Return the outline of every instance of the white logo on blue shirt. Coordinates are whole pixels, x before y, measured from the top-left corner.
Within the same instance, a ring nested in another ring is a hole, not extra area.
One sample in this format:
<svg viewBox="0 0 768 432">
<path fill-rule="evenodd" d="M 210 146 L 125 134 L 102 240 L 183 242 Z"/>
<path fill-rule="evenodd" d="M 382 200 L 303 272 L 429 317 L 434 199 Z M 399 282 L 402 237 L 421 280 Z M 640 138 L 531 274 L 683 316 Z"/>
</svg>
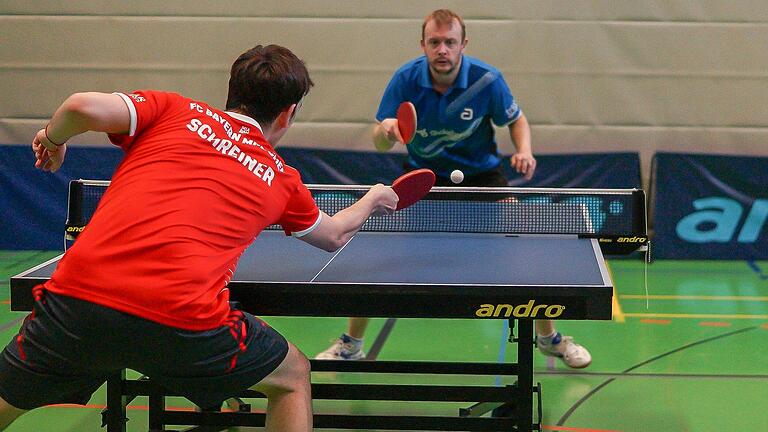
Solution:
<svg viewBox="0 0 768 432">
<path fill-rule="evenodd" d="M 472 120 L 473 118 L 473 110 L 470 108 L 464 108 L 460 116 L 461 119 L 466 120 Z"/>
<path fill-rule="evenodd" d="M 505 111 L 506 114 L 508 118 L 512 119 L 519 110 L 519 107 L 517 103 L 513 101 L 513 102 Z"/>
<path fill-rule="evenodd" d="M 448 129 L 436 130 L 430 130 L 429 135 L 437 138 L 423 148 L 414 148 L 414 150 L 423 157 L 429 158 L 434 156 L 443 151 L 443 149 L 452 147 L 472 135 L 482 122 L 482 117 L 474 121 L 464 132 L 457 132 Z"/>
</svg>

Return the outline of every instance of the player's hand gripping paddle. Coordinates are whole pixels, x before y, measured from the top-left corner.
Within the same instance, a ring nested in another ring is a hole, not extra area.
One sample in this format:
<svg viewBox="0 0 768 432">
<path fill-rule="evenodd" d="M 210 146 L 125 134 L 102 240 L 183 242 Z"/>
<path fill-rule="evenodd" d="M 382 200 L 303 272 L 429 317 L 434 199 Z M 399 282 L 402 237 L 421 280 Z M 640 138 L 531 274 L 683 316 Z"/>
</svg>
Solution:
<svg viewBox="0 0 768 432">
<path fill-rule="evenodd" d="M 403 144 L 409 144 L 413 139 L 417 126 L 417 117 L 414 105 L 410 102 L 404 102 L 399 105 L 396 116 L 398 123 L 398 127 L 400 134 L 403 139 Z"/>
<path fill-rule="evenodd" d="M 436 178 L 435 173 L 428 169 L 419 169 L 407 173 L 396 179 L 392 184 L 392 188 L 399 198 L 396 210 L 400 210 L 409 206 L 417 202 L 427 194 L 435 184 Z"/>
</svg>

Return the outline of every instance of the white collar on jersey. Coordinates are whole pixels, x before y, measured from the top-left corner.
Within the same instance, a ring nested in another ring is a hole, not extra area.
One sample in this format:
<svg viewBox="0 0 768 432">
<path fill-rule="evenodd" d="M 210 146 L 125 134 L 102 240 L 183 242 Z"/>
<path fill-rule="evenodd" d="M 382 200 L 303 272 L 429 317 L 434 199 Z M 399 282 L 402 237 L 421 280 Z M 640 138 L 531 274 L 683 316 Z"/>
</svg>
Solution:
<svg viewBox="0 0 768 432">
<path fill-rule="evenodd" d="M 259 131 L 263 133 L 263 131 L 260 125 L 257 121 L 250 117 L 239 113 L 229 111 L 225 111 L 227 114 L 239 120 L 253 125 L 259 129 Z"/>
</svg>

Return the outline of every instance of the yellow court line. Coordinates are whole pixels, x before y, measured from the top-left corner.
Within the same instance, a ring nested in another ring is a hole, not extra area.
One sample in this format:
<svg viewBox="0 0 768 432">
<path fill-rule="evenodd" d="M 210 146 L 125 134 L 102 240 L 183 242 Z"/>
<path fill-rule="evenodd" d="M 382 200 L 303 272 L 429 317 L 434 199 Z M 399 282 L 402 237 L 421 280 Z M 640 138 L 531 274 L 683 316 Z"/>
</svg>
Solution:
<svg viewBox="0 0 768 432">
<path fill-rule="evenodd" d="M 768 315 L 723 314 L 677 314 L 655 313 L 625 313 L 623 316 L 633 318 L 670 318 L 707 319 L 743 319 L 764 320 L 768 320 Z"/>
<path fill-rule="evenodd" d="M 768 302 L 768 297 L 764 296 L 717 296 L 695 295 L 650 295 L 646 297 L 645 295 L 621 295 L 621 299 L 628 299 L 635 300 L 639 299 L 668 300 L 696 300 L 719 301 L 734 301 L 757 302 Z"/>
<path fill-rule="evenodd" d="M 615 287 L 614 288 L 614 293 L 612 299 L 612 309 L 613 317 L 614 321 L 621 323 L 625 323 L 625 315 L 622 310 L 619 302 Z"/>
<path fill-rule="evenodd" d="M 619 297 L 616 290 L 615 283 L 614 284 L 612 300 L 612 312 L 614 321 L 621 323 L 625 323 L 625 316 L 620 305 L 619 301 Z M 609 263 L 606 260 L 606 267 L 612 282 L 614 279 Z"/>
</svg>

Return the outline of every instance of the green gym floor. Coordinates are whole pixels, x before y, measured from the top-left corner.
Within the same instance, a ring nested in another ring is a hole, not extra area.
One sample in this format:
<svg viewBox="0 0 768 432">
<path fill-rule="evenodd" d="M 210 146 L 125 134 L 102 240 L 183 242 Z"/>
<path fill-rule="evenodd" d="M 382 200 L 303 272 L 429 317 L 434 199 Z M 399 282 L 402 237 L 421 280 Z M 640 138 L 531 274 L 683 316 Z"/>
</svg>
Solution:
<svg viewBox="0 0 768 432">
<path fill-rule="evenodd" d="M 722 261 L 658 261 L 647 267 L 648 299 L 645 295 L 643 263 L 636 260 L 608 260 L 616 288 L 613 321 L 559 322 L 559 329 L 590 349 L 594 360 L 590 368 L 575 372 L 558 363 L 550 370 L 544 357 L 536 355 L 536 380 L 542 384 L 544 431 L 602 432 L 679 431 L 693 432 L 768 431 L 768 262 Z M 502 358 L 514 362 L 514 349 L 505 345 L 505 321 L 469 320 L 402 320 L 398 320 L 379 357 L 385 359 L 498 361 Z M 100 431 L 100 412 L 106 402 L 103 386 L 86 406 L 52 406 L 30 412 L 13 424 L 6 432 L 72 431 Z M 266 317 L 267 321 L 310 356 L 323 349 L 347 326 L 344 319 Z M 9 277 L 58 253 L 52 252 L 0 251 L 0 299 L 5 305 L 0 313 L 0 328 L 4 343 L 12 338 L 25 314 L 9 311 Z M 461 404 L 432 404 L 353 402 L 317 402 L 317 411 L 364 413 L 455 413 Z M 146 398 L 137 398 L 129 407 L 129 432 L 147 431 Z M 388 379 L 380 376 L 365 377 L 349 374 L 316 373 L 315 380 L 326 382 L 357 382 Z M 500 382 L 492 377 L 455 377 L 434 383 L 469 382 L 487 385 Z M 368 340 L 372 341 L 385 320 L 377 319 L 369 327 Z M 180 398 L 168 401 L 169 406 L 190 410 L 191 405 Z M 254 409 L 263 409 L 263 402 L 254 399 Z M 420 382 L 434 382 L 425 377 L 409 377 Z M 257 431 L 253 428 L 232 428 L 231 431 Z"/>
</svg>

